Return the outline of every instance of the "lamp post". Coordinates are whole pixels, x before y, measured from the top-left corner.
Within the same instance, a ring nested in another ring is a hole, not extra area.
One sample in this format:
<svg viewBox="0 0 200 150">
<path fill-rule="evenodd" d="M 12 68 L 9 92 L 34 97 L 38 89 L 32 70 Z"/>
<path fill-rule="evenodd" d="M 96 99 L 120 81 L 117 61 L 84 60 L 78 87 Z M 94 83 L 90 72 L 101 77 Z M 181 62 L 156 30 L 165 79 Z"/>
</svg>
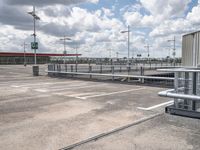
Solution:
<svg viewBox="0 0 200 150">
<path fill-rule="evenodd" d="M 118 59 L 119 52 L 116 52 L 116 58 Z"/>
<path fill-rule="evenodd" d="M 149 50 L 151 46 L 148 44 L 147 45 L 143 47 L 147 48 L 148 57 L 147 55 L 148 59 L 149 62 L 150 57 L 149 59 L 150 55 L 150 50 Z"/>
<path fill-rule="evenodd" d="M 24 66 L 26 66 L 26 46 L 29 45 L 24 42 L 22 46 L 23 46 L 24 50 Z"/>
<path fill-rule="evenodd" d="M 128 39 L 127 43 L 128 49 L 128 59 L 127 57 L 128 68 L 130 65 L 129 58 L 130 44 L 130 28 L 128 24 L 128 30 L 124 31 L 121 31 L 121 33 L 128 33 Z"/>
<path fill-rule="evenodd" d="M 64 37 L 64 38 L 59 39 L 62 41 L 63 41 L 64 48 L 64 52 L 67 54 L 66 47 L 66 40 L 71 41 L 72 39 L 65 36 Z"/>
<path fill-rule="evenodd" d="M 78 59 L 78 46 L 76 42 L 76 73 L 77 71 Z"/>
<path fill-rule="evenodd" d="M 40 20 L 40 19 L 35 13 L 35 6 L 33 6 L 33 11 L 32 12 L 28 12 L 28 14 L 29 14 L 33 17 L 34 31 L 33 35 L 34 37 L 34 44 L 36 44 L 36 20 Z M 35 45 L 34 48 L 34 64 L 36 65 L 37 64 L 36 51 L 37 47 Z"/>
<path fill-rule="evenodd" d="M 64 49 L 63 53 L 66 54 L 67 54 L 66 47 L 66 40 L 71 41 L 71 38 L 69 38 L 65 36 L 63 36 L 65 37 L 60 39 L 62 42 L 63 40 Z M 65 57 L 64 59 L 64 64 L 65 62 Z"/>
<path fill-rule="evenodd" d="M 174 58 L 173 63 L 175 67 L 175 63 L 176 49 L 176 39 L 174 35 L 174 39 L 170 40 L 167 41 L 169 42 L 173 42 L 173 60 Z"/>
</svg>

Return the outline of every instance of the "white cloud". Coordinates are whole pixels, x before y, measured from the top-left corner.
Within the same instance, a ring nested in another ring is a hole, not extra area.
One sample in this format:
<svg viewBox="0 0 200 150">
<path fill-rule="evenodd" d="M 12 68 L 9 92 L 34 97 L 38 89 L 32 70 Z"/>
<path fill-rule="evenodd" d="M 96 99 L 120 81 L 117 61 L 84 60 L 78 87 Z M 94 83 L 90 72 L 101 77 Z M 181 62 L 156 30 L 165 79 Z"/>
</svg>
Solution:
<svg viewBox="0 0 200 150">
<path fill-rule="evenodd" d="M 185 18 L 193 24 L 196 25 L 200 25 L 200 2 L 199 5 L 198 5 L 192 9 L 192 11 L 188 13 L 187 17 Z"/>
<path fill-rule="evenodd" d="M 104 56 L 108 57 L 109 53 L 106 49 L 113 49 L 112 55 L 116 55 L 117 50 L 123 57 L 127 57 L 127 34 L 121 34 L 120 31 L 125 30 L 127 25 L 131 25 L 131 36 L 130 34 L 131 45 L 130 49 L 135 53 L 143 53 L 143 57 L 147 54 L 144 46 L 148 41 L 152 46 L 152 56 L 161 56 L 162 53 L 166 53 L 166 47 L 169 43 L 165 42 L 176 34 L 179 46 L 181 44 L 181 34 L 192 31 L 200 27 L 200 4 L 193 7 L 189 13 L 186 13 L 188 9 L 188 5 L 192 0 L 168 0 L 164 1 L 158 0 L 138 0 L 132 5 L 127 5 L 122 8 L 119 8 L 121 3 L 116 0 L 114 7 L 104 6 L 95 10 L 90 10 L 85 8 L 81 8 L 77 3 L 88 2 L 96 4 L 99 3 L 99 0 L 60 0 L 56 1 L 50 0 L 43 0 L 45 1 L 40 1 L 36 10 L 41 19 L 37 24 L 37 31 L 38 39 L 40 44 L 39 51 L 59 52 L 62 53 L 63 49 L 63 44 L 58 40 L 65 35 L 70 36 L 74 41 L 68 43 L 67 49 L 71 52 L 74 52 L 74 47 L 75 43 L 78 43 L 80 53 L 88 54 L 87 50 L 91 52 L 90 56 Z M 2 4 L 0 11 L 0 43 L 1 41 L 0 50 L 18 51 L 22 50 L 21 44 L 25 41 L 29 43 L 32 41 L 32 19 L 26 12 L 32 10 L 31 6 L 32 1 L 18 0 L 0 0 L 0 5 Z M 22 8 L 19 4 L 26 4 Z M 11 9 L 13 13 L 8 13 Z"/>
<path fill-rule="evenodd" d="M 140 0 L 141 3 L 147 11 L 148 11 L 154 16 L 162 15 L 163 19 L 165 19 L 173 17 L 178 17 L 183 16 L 185 11 L 187 10 L 188 6 L 188 4 L 192 1 L 190 0 L 163 0 L 165 1 L 157 0 Z"/>
<path fill-rule="evenodd" d="M 102 9 L 105 15 L 105 16 L 110 17 L 111 17 L 115 14 L 111 11 L 113 10 L 108 9 L 103 7 Z"/>
</svg>

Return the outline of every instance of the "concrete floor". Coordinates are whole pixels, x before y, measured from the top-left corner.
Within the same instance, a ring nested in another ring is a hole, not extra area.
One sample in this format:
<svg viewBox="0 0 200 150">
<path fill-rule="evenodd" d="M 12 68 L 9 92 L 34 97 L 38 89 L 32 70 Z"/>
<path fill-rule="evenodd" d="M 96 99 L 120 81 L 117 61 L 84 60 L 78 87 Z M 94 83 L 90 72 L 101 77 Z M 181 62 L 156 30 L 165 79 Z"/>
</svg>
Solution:
<svg viewBox="0 0 200 150">
<path fill-rule="evenodd" d="M 24 67 L 22 66 L 0 66 L 0 149 L 5 150 L 56 150 L 86 139 L 93 136 L 106 132 L 151 116 L 155 114 L 159 114 L 164 112 L 164 106 L 156 107 L 160 104 L 168 102 L 171 100 L 158 97 L 157 93 L 165 89 L 138 85 L 131 85 L 111 83 L 68 79 L 48 78 L 45 74 L 46 65 L 40 66 L 42 76 L 37 77 L 33 77 L 31 73 L 31 66 Z M 200 139 L 199 121 L 197 120 L 179 117 L 173 117 L 166 115 L 162 115 L 155 118 L 110 135 L 96 141 L 93 141 L 76 147 L 76 149 L 200 149 L 198 138 Z M 148 111 L 139 109 L 139 107 L 146 108 L 153 107 Z"/>
</svg>

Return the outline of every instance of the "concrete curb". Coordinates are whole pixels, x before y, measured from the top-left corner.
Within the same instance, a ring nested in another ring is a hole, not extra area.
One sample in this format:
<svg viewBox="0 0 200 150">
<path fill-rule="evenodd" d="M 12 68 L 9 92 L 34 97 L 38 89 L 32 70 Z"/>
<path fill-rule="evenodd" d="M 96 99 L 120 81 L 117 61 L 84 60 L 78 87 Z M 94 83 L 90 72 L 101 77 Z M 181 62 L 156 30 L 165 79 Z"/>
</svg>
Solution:
<svg viewBox="0 0 200 150">
<path fill-rule="evenodd" d="M 81 145 L 85 144 L 89 142 L 94 141 L 109 135 L 120 131 L 133 126 L 147 121 L 160 116 L 164 114 L 165 113 L 157 113 L 159 114 L 155 114 L 148 117 L 145 117 L 134 122 L 124 126 L 117 128 L 107 132 L 103 133 L 97 135 L 84 140 L 78 142 L 67 146 L 63 148 L 59 149 L 60 150 L 69 150 Z"/>
</svg>

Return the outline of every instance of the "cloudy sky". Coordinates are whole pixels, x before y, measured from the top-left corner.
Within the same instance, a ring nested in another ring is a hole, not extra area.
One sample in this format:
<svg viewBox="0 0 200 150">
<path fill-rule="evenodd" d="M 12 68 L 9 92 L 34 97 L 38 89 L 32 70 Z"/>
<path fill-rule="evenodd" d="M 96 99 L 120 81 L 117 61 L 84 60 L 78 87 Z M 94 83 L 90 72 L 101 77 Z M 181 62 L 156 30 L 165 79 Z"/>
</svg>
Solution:
<svg viewBox="0 0 200 150">
<path fill-rule="evenodd" d="M 120 57 L 127 57 L 127 34 L 120 33 L 120 31 L 127 30 L 127 25 L 130 25 L 130 53 L 131 57 L 141 53 L 143 57 L 147 57 L 147 51 L 145 45 L 150 44 L 150 57 L 165 57 L 172 54 L 172 50 L 169 51 L 172 46 L 167 40 L 173 39 L 174 35 L 176 38 L 177 57 L 181 55 L 181 39 L 182 35 L 199 29 L 200 25 L 200 0 L 117 0 L 34 0 L 30 1 L 26 0 L 0 0 L 0 51 L 13 51 L 22 52 L 23 48 L 22 45 L 24 41 L 28 44 L 27 51 L 31 52 L 30 46 L 30 42 L 34 40 L 31 34 L 33 34 L 33 21 L 31 16 L 26 13 L 32 11 L 32 6 L 35 5 L 37 15 L 42 19 L 37 22 L 37 40 L 39 43 L 39 52 L 63 53 L 63 43 L 59 39 L 63 37 L 64 35 L 69 37 L 73 40 L 67 42 L 67 53 L 75 53 L 75 47 L 78 47 L 78 52 L 84 56 L 97 57 L 108 57 L 110 49 L 112 52 L 112 57 L 116 57 L 116 53 L 118 52 Z"/>
</svg>

